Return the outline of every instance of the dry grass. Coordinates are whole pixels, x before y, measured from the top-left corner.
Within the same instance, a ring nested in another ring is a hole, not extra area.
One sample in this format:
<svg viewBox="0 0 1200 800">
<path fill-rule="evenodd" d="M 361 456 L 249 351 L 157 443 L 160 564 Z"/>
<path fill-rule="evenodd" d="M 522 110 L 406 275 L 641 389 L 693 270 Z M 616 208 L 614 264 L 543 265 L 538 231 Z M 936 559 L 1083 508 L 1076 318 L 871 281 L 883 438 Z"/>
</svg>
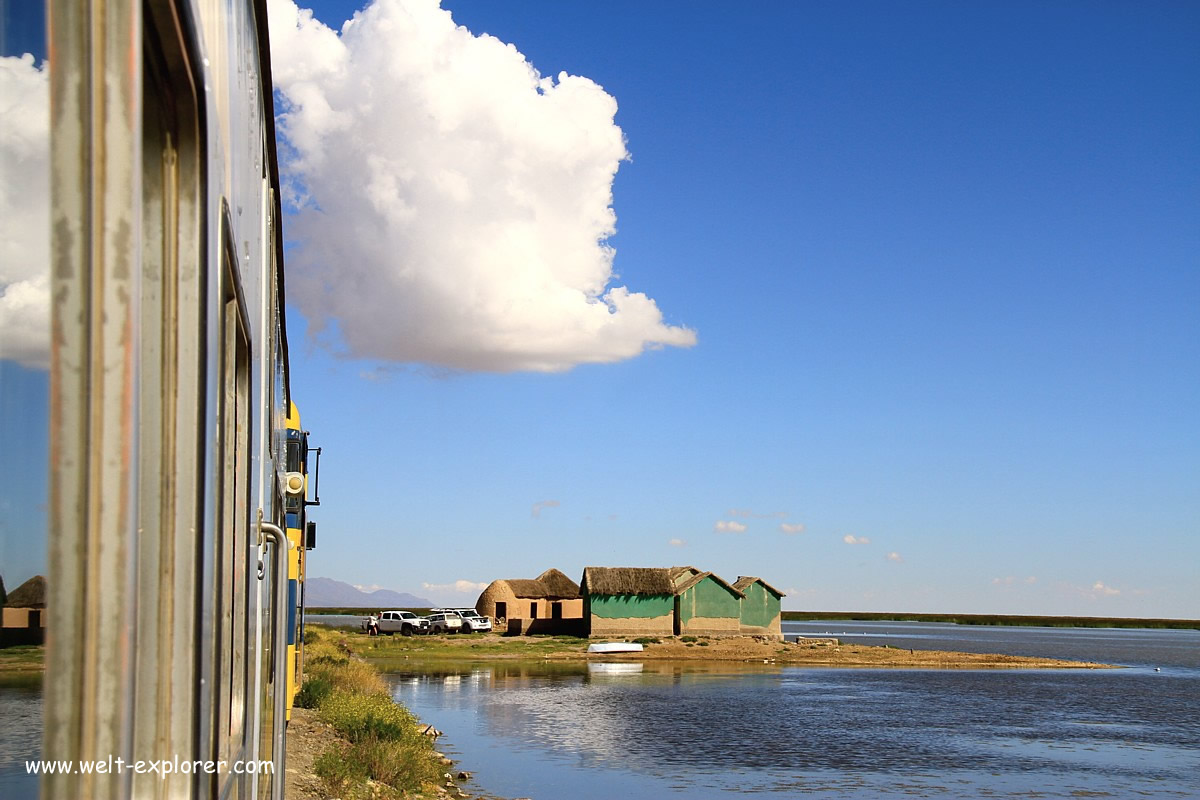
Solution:
<svg viewBox="0 0 1200 800">
<path fill-rule="evenodd" d="M 430 739 L 422 734 L 416 719 L 408 710 L 391 699 L 385 682 L 374 667 L 351 654 L 340 633 L 313 631 L 313 638 L 306 646 L 306 680 L 301 692 L 312 683 L 321 687 L 305 695 L 315 706 L 319 718 L 333 728 L 343 740 L 320 755 L 313 764 L 314 771 L 323 781 L 329 793 L 347 800 L 355 798 L 398 798 L 435 787 L 441 769 Z"/>
</svg>

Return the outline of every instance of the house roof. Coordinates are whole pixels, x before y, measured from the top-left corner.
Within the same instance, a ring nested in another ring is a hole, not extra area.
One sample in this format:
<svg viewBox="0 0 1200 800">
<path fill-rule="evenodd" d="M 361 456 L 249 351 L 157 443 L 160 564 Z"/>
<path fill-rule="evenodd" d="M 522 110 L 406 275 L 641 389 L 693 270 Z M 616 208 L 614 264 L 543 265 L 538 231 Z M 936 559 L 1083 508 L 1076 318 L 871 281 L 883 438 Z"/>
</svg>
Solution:
<svg viewBox="0 0 1200 800">
<path fill-rule="evenodd" d="M 676 591 L 671 568 L 616 567 L 586 567 L 583 576 L 582 586 L 589 594 L 614 595 L 673 595 Z"/>
<path fill-rule="evenodd" d="M 765 588 L 776 596 L 781 598 L 785 596 L 785 593 L 778 590 L 760 578 L 751 576 L 741 576 L 734 582 L 733 587 L 743 592 L 753 583 L 758 582 Z"/>
<path fill-rule="evenodd" d="M 547 587 L 543 583 L 535 579 L 505 579 L 504 581 L 517 597 L 530 598 L 544 598 L 548 596 Z"/>
<path fill-rule="evenodd" d="M 744 593 L 735 585 L 732 586 L 714 573 L 710 572 L 702 572 L 691 577 L 676 586 L 676 593 L 681 593 L 691 588 L 706 579 L 711 577 L 714 581 L 740 597 L 744 597 Z"/>
<path fill-rule="evenodd" d="M 516 596 L 523 598 L 536 598 L 573 599 L 580 597 L 579 586 L 559 570 L 552 568 L 545 571 L 535 579 L 506 579 L 502 582 L 507 584 Z"/>
<path fill-rule="evenodd" d="M 545 586 L 547 591 L 547 596 L 562 598 L 578 598 L 580 594 L 580 586 L 562 572 L 554 568 L 549 568 L 536 579 Z"/>
<path fill-rule="evenodd" d="M 703 572 L 694 567 L 648 568 L 624 567 L 588 567 L 584 569 L 583 585 L 585 590 L 592 595 L 675 595 L 687 590 L 709 577 L 739 596 L 744 596 L 742 592 L 711 572 Z"/>
<path fill-rule="evenodd" d="M 9 593 L 7 597 L 6 606 L 12 608 L 41 608 L 46 606 L 46 578 L 40 575 L 36 575 L 25 582 Z"/>
</svg>

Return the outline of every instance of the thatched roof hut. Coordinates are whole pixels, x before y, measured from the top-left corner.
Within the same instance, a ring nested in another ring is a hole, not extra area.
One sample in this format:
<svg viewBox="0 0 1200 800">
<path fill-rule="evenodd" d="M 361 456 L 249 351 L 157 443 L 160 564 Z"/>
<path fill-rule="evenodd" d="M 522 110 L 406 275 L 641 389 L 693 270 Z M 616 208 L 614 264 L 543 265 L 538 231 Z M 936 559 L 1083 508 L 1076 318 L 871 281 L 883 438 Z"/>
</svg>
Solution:
<svg viewBox="0 0 1200 800">
<path fill-rule="evenodd" d="M 581 592 L 588 595 L 632 595 L 636 596 L 659 595 L 673 595 L 675 591 L 673 571 L 677 568 L 605 567 L 587 567 L 584 571 L 581 587 Z"/>
<path fill-rule="evenodd" d="M 6 606 L 10 608 L 44 608 L 46 604 L 46 580 L 44 576 L 36 575 L 25 582 L 7 596 Z"/>
<path fill-rule="evenodd" d="M 529 619 L 579 619 L 582 615 L 582 603 L 579 586 L 559 570 L 552 568 L 545 571 L 535 579 L 502 579 L 491 582 L 480 595 L 475 605 L 476 610 L 482 615 L 498 620 Z"/>
</svg>

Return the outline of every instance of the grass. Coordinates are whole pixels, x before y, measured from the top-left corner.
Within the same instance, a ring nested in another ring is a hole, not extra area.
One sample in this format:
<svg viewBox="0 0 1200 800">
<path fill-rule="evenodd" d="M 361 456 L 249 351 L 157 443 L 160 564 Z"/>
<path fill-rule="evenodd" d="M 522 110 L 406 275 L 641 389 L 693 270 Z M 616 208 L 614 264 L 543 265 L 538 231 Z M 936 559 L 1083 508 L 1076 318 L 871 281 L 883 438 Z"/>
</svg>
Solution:
<svg viewBox="0 0 1200 800">
<path fill-rule="evenodd" d="M 939 614 L 872 612 L 817 612 L 783 611 L 782 621 L 839 620 L 872 621 L 906 621 L 951 623 L 965 625 L 1023 626 L 1044 627 L 1187 629 L 1200 629 L 1200 620 L 1080 617 L 998 615 L 972 614 Z"/>
<path fill-rule="evenodd" d="M 0 688 L 37 688 L 42 685 L 44 673 L 45 649 L 44 645 L 20 645 L 0 649 Z"/>
<path fill-rule="evenodd" d="M 416 793 L 435 790 L 442 768 L 434 751 L 432 740 L 423 734 L 415 717 L 406 709 L 392 700 L 379 673 L 375 668 L 353 655 L 345 637 L 335 632 L 310 630 L 306 638 L 305 680 L 297 697 L 297 705 L 315 709 L 320 719 L 334 728 L 344 741 L 322 753 L 314 762 L 314 770 L 330 794 L 349 800 L 398 800 Z"/>
<path fill-rule="evenodd" d="M 356 653 L 371 660 L 415 659 L 430 660 L 449 659 L 460 660 L 505 658 L 524 659 L 540 659 L 555 653 L 586 651 L 588 639 L 569 636 L 533 636 L 490 638 L 466 634 L 403 637 L 399 635 L 371 637 L 361 634 L 345 636 L 346 645 Z"/>
<path fill-rule="evenodd" d="M 0 672 L 41 671 L 44 667 L 45 645 L 20 645 L 0 649 Z"/>
</svg>

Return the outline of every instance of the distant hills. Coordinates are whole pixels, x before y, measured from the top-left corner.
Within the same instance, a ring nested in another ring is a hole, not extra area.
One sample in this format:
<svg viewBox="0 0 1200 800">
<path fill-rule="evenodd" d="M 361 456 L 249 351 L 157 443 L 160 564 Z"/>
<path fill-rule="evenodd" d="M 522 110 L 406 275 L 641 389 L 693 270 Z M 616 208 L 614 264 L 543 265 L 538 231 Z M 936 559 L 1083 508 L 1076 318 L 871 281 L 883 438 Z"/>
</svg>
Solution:
<svg viewBox="0 0 1200 800">
<path fill-rule="evenodd" d="M 435 605 L 432 601 L 406 593 L 383 589 L 370 592 L 364 592 L 347 583 L 327 578 L 313 577 L 305 580 L 305 606 L 309 608 L 363 608 L 370 607 L 382 609 L 397 608 L 429 608 Z"/>
</svg>

